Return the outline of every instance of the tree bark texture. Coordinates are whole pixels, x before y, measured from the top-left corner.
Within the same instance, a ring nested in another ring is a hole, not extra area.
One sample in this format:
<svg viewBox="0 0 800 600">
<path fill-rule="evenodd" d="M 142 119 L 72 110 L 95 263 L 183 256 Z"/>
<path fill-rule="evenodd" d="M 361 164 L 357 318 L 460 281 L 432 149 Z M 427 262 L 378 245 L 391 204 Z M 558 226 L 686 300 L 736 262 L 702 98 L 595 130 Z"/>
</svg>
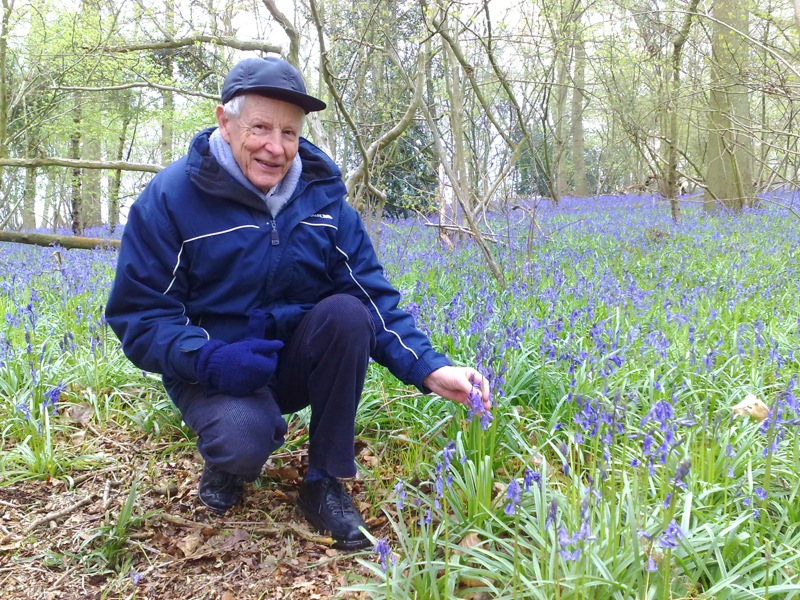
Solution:
<svg viewBox="0 0 800 600">
<path fill-rule="evenodd" d="M 588 187 L 585 156 L 585 135 L 583 123 L 583 116 L 586 100 L 584 93 L 585 81 L 586 51 L 583 39 L 576 39 L 574 46 L 574 64 L 571 109 L 571 129 L 573 170 L 573 192 L 575 196 L 580 197 L 588 196 Z"/>
<path fill-rule="evenodd" d="M 715 19 L 712 29 L 712 78 L 709 99 L 709 128 L 706 155 L 706 187 L 704 206 L 707 211 L 713 211 L 722 206 L 738 211 L 753 203 L 753 145 L 751 136 L 750 92 L 742 83 L 749 56 L 748 41 L 742 37 L 748 33 L 748 12 L 743 0 L 717 0 L 712 8 Z"/>
</svg>

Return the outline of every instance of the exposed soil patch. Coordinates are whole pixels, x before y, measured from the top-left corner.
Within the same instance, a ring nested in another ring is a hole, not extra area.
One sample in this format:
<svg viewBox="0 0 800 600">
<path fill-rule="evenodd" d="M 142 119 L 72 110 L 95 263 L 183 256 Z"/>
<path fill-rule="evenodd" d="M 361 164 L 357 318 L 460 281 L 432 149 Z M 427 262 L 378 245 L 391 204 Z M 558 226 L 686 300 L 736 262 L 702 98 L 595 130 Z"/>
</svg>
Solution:
<svg viewBox="0 0 800 600">
<path fill-rule="evenodd" d="M 373 560 L 371 552 L 345 553 L 330 548 L 331 540 L 312 532 L 294 503 L 301 470 L 301 456 L 285 456 L 281 467 L 268 470 L 249 490 L 243 503 L 219 518 L 197 502 L 196 491 L 201 465 L 188 448 L 176 455 L 131 432 L 119 430 L 91 437 L 114 461 L 94 471 L 73 474 L 72 478 L 17 483 L 0 489 L 0 587 L 2 598 L 18 600 L 105 599 L 139 598 L 172 600 L 307 599 L 334 597 L 341 586 L 363 580 L 367 571 L 356 562 L 357 557 Z M 351 485 L 356 503 L 368 517 L 371 509 L 361 482 Z M 379 533 L 385 522 L 377 517 L 368 520 L 372 530 Z"/>
</svg>

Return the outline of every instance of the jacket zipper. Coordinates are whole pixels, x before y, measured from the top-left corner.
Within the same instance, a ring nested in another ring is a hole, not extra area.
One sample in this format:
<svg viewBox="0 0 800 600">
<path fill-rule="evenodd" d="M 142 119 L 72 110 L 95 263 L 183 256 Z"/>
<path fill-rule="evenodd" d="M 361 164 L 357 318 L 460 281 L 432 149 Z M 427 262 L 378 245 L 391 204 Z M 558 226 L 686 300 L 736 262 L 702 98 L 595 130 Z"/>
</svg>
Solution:
<svg viewBox="0 0 800 600">
<path fill-rule="evenodd" d="M 276 223 L 275 219 L 271 219 L 271 226 L 272 228 L 271 233 L 271 246 L 275 246 L 279 245 L 280 241 Z"/>
</svg>

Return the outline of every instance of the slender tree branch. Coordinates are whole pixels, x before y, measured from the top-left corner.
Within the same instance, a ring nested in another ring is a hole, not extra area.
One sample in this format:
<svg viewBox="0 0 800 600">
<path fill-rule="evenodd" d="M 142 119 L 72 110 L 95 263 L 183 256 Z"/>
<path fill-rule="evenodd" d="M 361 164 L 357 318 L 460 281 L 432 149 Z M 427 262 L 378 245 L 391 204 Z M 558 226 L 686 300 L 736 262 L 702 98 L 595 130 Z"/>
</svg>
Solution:
<svg viewBox="0 0 800 600">
<path fill-rule="evenodd" d="M 147 43 L 116 46 L 102 46 L 91 49 L 108 53 L 128 53 L 149 50 L 172 49 L 204 43 L 219 45 L 245 51 L 255 50 L 267 53 L 281 53 L 280 46 L 259 41 L 249 41 L 227 36 L 219 36 L 199 34 L 173 40 L 157 41 Z"/>
<path fill-rule="evenodd" d="M 471 213 L 467 208 L 468 204 L 465 191 L 461 187 L 459 181 L 450 164 L 445 159 L 445 149 L 440 134 L 425 102 L 420 102 L 419 108 L 429 126 L 437 152 L 441 158 L 440 162 L 453 188 L 455 196 L 462 210 L 472 236 L 483 253 L 490 271 L 503 288 L 506 284 L 505 277 L 498 267 L 486 242 Z M 399 70 L 405 78 L 409 87 L 416 92 L 414 83 L 404 70 Z M 417 84 L 422 85 L 424 80 Z M 424 69 L 420 67 L 419 71 Z"/>
<path fill-rule="evenodd" d="M 57 158 L 46 158 L 0 158 L 0 166 L 4 166 L 30 168 L 35 168 L 57 166 L 84 169 L 97 169 L 118 170 L 157 173 L 164 168 L 163 166 L 140 163 L 135 163 L 120 161 L 97 161 Z"/>
<path fill-rule="evenodd" d="M 386 132 L 373 142 L 366 150 L 365 159 L 347 179 L 346 184 L 348 191 L 352 190 L 360 179 L 364 179 L 368 186 L 375 192 L 374 188 L 369 182 L 368 167 L 382 149 L 401 136 L 413 121 L 419 107 L 422 102 L 425 72 L 423 64 L 424 56 L 421 52 L 418 56 L 417 75 L 417 80 L 412 99 L 403 116 L 393 128 Z M 392 51 L 392 58 L 399 67 L 401 65 Z M 381 194 L 383 200 L 386 196 Z"/>
<path fill-rule="evenodd" d="M 369 164 L 367 152 L 363 139 L 349 112 L 346 108 L 335 84 L 334 78 L 330 68 L 328 57 L 328 53 L 325 41 L 323 27 L 315 0 L 309 0 L 312 17 L 318 34 L 318 42 L 320 46 L 321 65 L 320 67 L 322 74 L 330 93 L 333 97 L 338 109 L 344 118 L 354 138 L 357 147 L 362 159 L 362 165 Z M 369 169 L 365 167 L 363 178 L 366 187 L 369 188 L 370 184 L 369 177 Z M 347 187 L 348 194 L 352 194 L 352 188 Z"/>
<path fill-rule="evenodd" d="M 299 34 L 289 18 L 282 12 L 278 8 L 273 0 L 261 0 L 272 16 L 281 26 L 289 38 L 290 44 L 288 59 L 290 63 L 299 68 Z"/>
<path fill-rule="evenodd" d="M 189 96 L 200 97 L 218 101 L 220 97 L 216 94 L 211 94 L 200 91 L 192 91 L 170 86 L 149 82 L 133 82 L 131 83 L 110 86 L 92 87 L 70 86 L 54 86 L 52 89 L 60 91 L 80 91 L 97 92 L 116 91 L 135 88 L 150 88 L 162 91 L 176 92 L 182 95 Z"/>
</svg>

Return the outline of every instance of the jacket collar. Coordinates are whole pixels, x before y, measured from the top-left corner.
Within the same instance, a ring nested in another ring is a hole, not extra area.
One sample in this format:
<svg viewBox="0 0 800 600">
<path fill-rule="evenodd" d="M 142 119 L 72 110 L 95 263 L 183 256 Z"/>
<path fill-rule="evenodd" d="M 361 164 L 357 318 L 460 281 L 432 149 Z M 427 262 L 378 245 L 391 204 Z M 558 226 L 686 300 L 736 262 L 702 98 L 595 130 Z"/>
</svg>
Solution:
<svg viewBox="0 0 800 600">
<path fill-rule="evenodd" d="M 227 172 L 211 153 L 209 141 L 210 135 L 217 128 L 211 127 L 198 133 L 191 142 L 187 156 L 186 172 L 192 182 L 204 192 L 213 196 L 241 204 L 262 212 L 269 212 L 262 198 L 252 190 L 244 186 Z M 317 181 L 338 181 L 342 188 L 341 171 L 332 160 L 320 149 L 304 138 L 300 138 L 298 153 L 302 161 L 302 174 L 292 196 L 297 196 L 310 184 Z M 339 189 L 337 193 L 343 193 L 343 189 Z"/>
</svg>

